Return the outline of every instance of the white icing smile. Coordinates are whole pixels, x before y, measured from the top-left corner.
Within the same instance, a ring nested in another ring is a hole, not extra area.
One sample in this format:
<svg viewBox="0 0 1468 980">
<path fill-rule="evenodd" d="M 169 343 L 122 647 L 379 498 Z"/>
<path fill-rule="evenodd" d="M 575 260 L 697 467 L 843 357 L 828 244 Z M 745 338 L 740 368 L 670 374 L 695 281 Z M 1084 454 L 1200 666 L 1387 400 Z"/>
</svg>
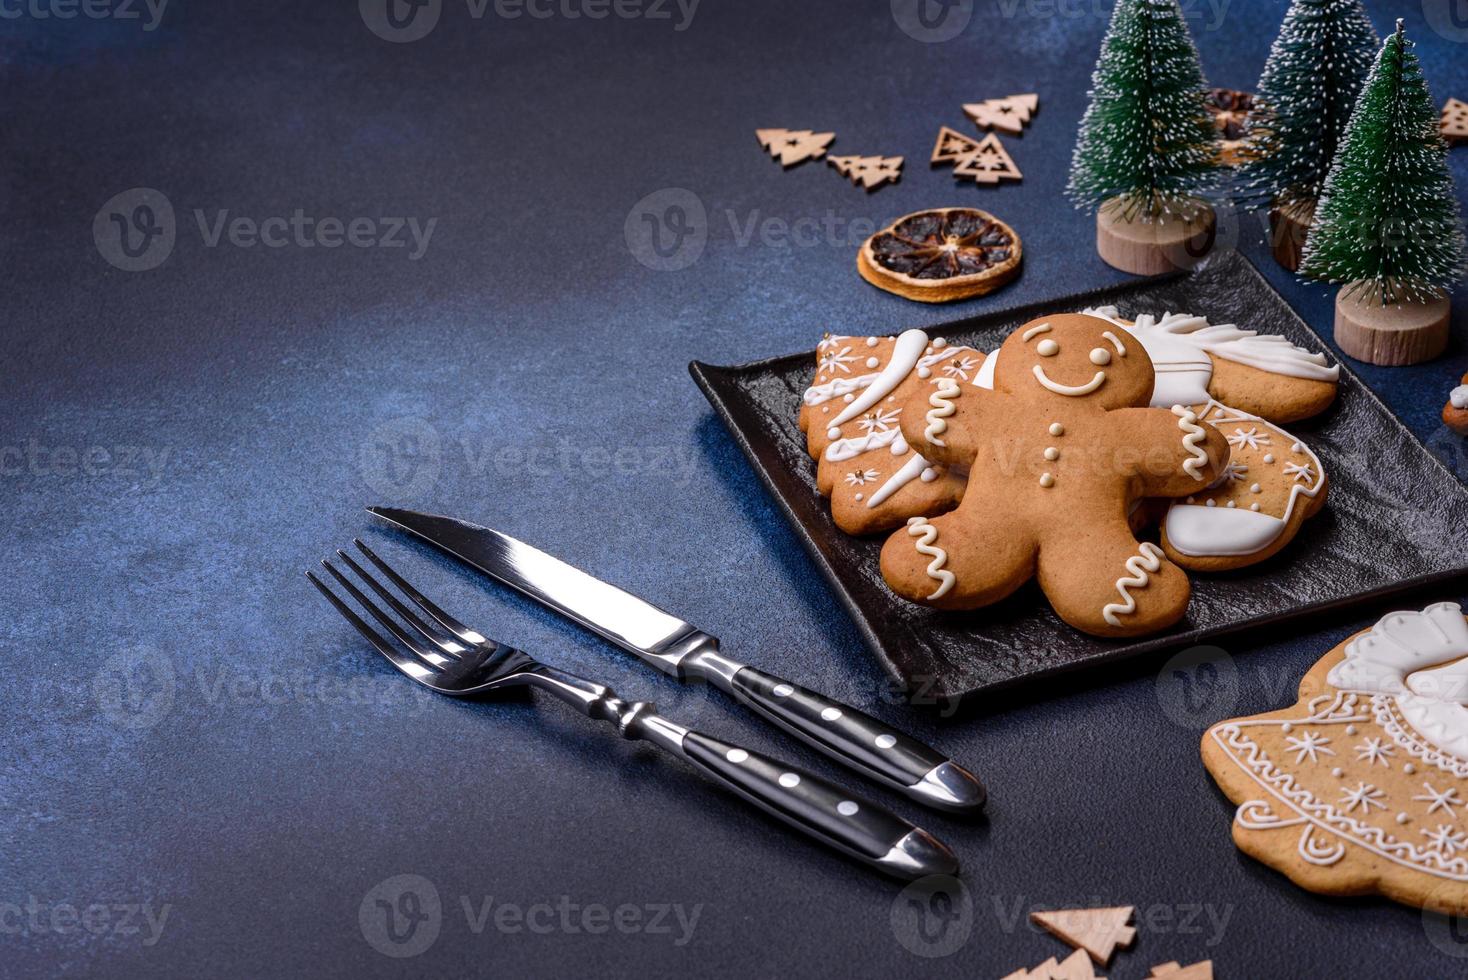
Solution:
<svg viewBox="0 0 1468 980">
<path fill-rule="evenodd" d="M 1048 390 L 1057 394 L 1074 397 L 1087 395 L 1097 390 L 1106 381 L 1106 373 L 1102 371 L 1097 371 L 1090 381 L 1082 385 L 1076 386 L 1068 386 L 1057 383 L 1048 378 L 1040 365 L 1036 364 L 1033 368 L 1033 372 L 1038 382 Z"/>
</svg>

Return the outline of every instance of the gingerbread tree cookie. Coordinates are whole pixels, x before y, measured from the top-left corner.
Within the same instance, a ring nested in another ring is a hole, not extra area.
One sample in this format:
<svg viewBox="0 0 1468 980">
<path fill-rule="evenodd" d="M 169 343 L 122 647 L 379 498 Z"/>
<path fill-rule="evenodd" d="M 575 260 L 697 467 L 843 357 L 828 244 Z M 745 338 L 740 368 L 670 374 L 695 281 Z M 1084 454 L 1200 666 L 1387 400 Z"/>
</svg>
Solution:
<svg viewBox="0 0 1468 980">
<path fill-rule="evenodd" d="M 1403 903 L 1459 915 L 1468 914 L 1468 623 L 1457 604 L 1444 602 L 1418 612 L 1395 612 L 1328 652 L 1302 679 L 1297 704 L 1287 709 L 1222 722 L 1204 733 L 1202 759 L 1219 786 L 1238 805 L 1232 834 L 1238 847 L 1307 889 L 1329 895 L 1382 894 Z"/>
<path fill-rule="evenodd" d="M 1445 424 L 1458 433 L 1468 436 L 1468 373 L 1464 373 L 1462 383 L 1450 392 L 1448 401 L 1444 406 L 1442 417 Z"/>
<path fill-rule="evenodd" d="M 1040 318 L 1021 327 L 1004 342 L 995 361 L 993 391 L 956 383 L 914 393 L 902 404 L 901 429 L 906 440 L 933 461 L 970 470 L 968 486 L 958 509 L 929 521 L 918 517 L 890 537 L 882 551 L 881 570 L 892 590 L 910 600 L 946 609 L 971 609 L 1001 601 L 1033 576 L 1062 620 L 1097 636 L 1136 636 L 1168 627 L 1184 615 L 1191 591 L 1187 576 L 1154 544 L 1137 542 L 1127 522 L 1129 507 L 1143 497 L 1183 497 L 1211 485 L 1229 460 L 1229 448 L 1222 432 L 1201 423 L 1190 410 L 1148 408 L 1155 375 L 1146 351 L 1102 318 L 1071 314 Z"/>
<path fill-rule="evenodd" d="M 913 516 L 938 514 L 954 507 L 962 496 L 964 481 L 914 451 L 903 437 L 899 424 L 904 399 L 941 378 L 967 380 L 980 366 L 984 357 L 972 349 L 929 338 L 922 330 L 910 330 L 896 338 L 828 336 L 818 345 L 816 377 L 801 399 L 800 427 L 807 435 L 807 449 L 817 461 L 817 489 L 831 500 L 833 521 L 846 533 L 862 534 L 891 529 Z"/>
</svg>

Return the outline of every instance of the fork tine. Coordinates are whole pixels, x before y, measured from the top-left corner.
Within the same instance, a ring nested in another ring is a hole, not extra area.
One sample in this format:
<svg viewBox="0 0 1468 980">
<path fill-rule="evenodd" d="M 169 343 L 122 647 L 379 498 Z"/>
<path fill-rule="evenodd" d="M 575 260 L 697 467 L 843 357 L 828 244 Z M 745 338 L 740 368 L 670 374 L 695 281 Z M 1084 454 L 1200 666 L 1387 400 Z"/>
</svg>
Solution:
<svg viewBox="0 0 1468 980">
<path fill-rule="evenodd" d="M 442 668 L 455 662 L 425 646 L 374 603 L 328 561 L 324 559 L 320 562 L 326 569 L 357 602 L 365 610 L 416 656 L 425 663 L 433 667 Z"/>
<path fill-rule="evenodd" d="M 308 570 L 306 576 L 348 622 L 352 625 L 371 643 L 373 647 L 399 670 L 416 680 L 425 682 L 434 675 L 433 671 L 409 657 L 404 656 L 401 652 L 368 625 L 330 590 L 314 573 Z"/>
<path fill-rule="evenodd" d="M 359 539 L 353 539 L 356 545 L 368 559 L 404 593 L 446 630 L 465 643 L 478 644 L 488 642 L 487 638 L 466 626 L 448 614 L 416 589 L 371 550 Z"/>
<path fill-rule="evenodd" d="M 363 581 L 395 611 L 399 617 L 440 650 L 457 658 L 466 648 L 453 640 L 445 640 L 414 612 L 364 569 L 344 550 L 338 549 L 336 553 L 357 575 Z"/>
</svg>

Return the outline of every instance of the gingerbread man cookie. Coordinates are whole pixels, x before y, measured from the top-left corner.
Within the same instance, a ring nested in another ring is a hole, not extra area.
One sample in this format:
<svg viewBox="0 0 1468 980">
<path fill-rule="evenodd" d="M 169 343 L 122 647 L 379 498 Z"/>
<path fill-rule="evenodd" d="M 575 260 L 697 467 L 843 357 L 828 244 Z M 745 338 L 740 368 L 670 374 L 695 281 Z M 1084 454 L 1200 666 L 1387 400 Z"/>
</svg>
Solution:
<svg viewBox="0 0 1468 980">
<path fill-rule="evenodd" d="M 1463 383 L 1452 390 L 1442 413 L 1444 423 L 1459 434 L 1468 435 L 1468 372 L 1462 378 Z"/>
<path fill-rule="evenodd" d="M 899 424 L 905 398 L 930 384 L 933 379 L 968 380 L 984 359 L 975 351 L 937 339 L 930 341 L 922 330 L 909 330 L 897 338 L 828 336 L 818 345 L 816 379 L 803 395 L 799 427 L 806 432 L 808 452 L 818 460 L 817 489 L 831 500 L 832 518 L 840 529 L 851 534 L 865 534 L 900 526 L 908 517 L 941 513 L 954 507 L 963 494 L 964 480 L 915 452 L 903 437 Z"/>
<path fill-rule="evenodd" d="M 913 394 L 901 405 L 904 438 L 933 461 L 969 470 L 968 487 L 958 509 L 932 520 L 917 516 L 888 539 L 881 554 L 881 571 L 893 590 L 907 599 L 945 609 L 970 609 L 998 602 L 1034 576 L 1059 616 L 1077 629 L 1102 636 L 1133 636 L 1164 629 L 1183 617 L 1191 591 L 1187 577 L 1155 544 L 1138 542 L 1127 524 L 1130 504 L 1141 497 L 1183 497 L 1212 485 L 1229 459 L 1225 434 L 1200 422 L 1191 410 L 1146 408 L 1155 381 L 1150 359 L 1140 344 L 1105 319 L 1072 313 L 1033 320 L 1011 334 L 994 360 L 993 391 L 971 384 L 934 385 Z"/>
<path fill-rule="evenodd" d="M 1215 400 L 1234 409 L 1282 424 L 1320 414 L 1335 400 L 1340 367 L 1329 363 L 1323 353 L 1304 350 L 1280 335 L 1261 334 L 1229 324 L 1212 324 L 1202 315 L 1166 313 L 1160 318 L 1140 313 L 1133 321 L 1121 317 L 1116 307 L 1100 307 L 1084 311 L 1121 326 L 1145 347 L 1157 373 L 1152 402 L 1155 407 L 1201 406 Z"/>
<path fill-rule="evenodd" d="M 1237 807 L 1232 833 L 1237 847 L 1309 890 L 1331 895 L 1383 894 L 1400 902 L 1459 915 L 1468 914 L 1468 625 L 1458 604 L 1444 602 L 1418 612 L 1395 612 L 1328 652 L 1301 680 L 1298 703 L 1287 709 L 1225 721 L 1207 730 L 1202 741 L 1202 760 L 1217 783 Z"/>
</svg>

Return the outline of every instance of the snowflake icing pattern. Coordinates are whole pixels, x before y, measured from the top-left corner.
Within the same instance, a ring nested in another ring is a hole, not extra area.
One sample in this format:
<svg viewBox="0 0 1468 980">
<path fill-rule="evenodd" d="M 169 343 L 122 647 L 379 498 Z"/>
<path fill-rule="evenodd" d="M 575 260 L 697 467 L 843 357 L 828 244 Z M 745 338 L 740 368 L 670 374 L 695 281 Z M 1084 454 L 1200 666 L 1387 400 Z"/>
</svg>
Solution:
<svg viewBox="0 0 1468 980">
<path fill-rule="evenodd" d="M 1372 805 L 1385 810 L 1387 805 L 1382 801 L 1385 796 L 1384 792 L 1367 783 L 1359 782 L 1356 788 L 1347 791 L 1340 801 L 1347 813 L 1351 812 L 1359 806 L 1365 813 L 1369 813 Z"/>
<path fill-rule="evenodd" d="M 1255 426 L 1247 429 L 1239 429 L 1225 437 L 1229 445 L 1240 448 L 1246 446 L 1251 449 L 1257 449 L 1262 445 L 1267 445 L 1271 443 L 1271 436 L 1266 432 L 1261 432 Z"/>
<path fill-rule="evenodd" d="M 1429 803 L 1426 813 L 1431 814 L 1442 808 L 1446 811 L 1450 819 L 1456 819 L 1456 814 L 1453 807 L 1466 805 L 1462 799 L 1458 797 L 1456 788 L 1451 787 L 1443 791 L 1437 791 L 1429 784 L 1424 781 L 1423 786 L 1427 795 L 1419 795 L 1411 797 L 1415 801 L 1420 801 Z"/>
<path fill-rule="evenodd" d="M 1331 740 L 1315 732 L 1305 731 L 1300 737 L 1286 736 L 1286 741 L 1290 747 L 1285 751 L 1292 751 L 1296 753 L 1295 763 L 1299 763 L 1307 756 L 1312 763 L 1319 763 L 1319 754 L 1334 755 L 1334 751 L 1325 747 Z"/>
<path fill-rule="evenodd" d="M 1435 831 L 1421 831 L 1422 835 L 1426 837 L 1428 842 L 1425 846 L 1430 849 L 1435 850 L 1446 857 L 1450 857 L 1459 851 L 1468 850 L 1468 840 L 1463 833 L 1447 825 L 1439 825 Z"/>
<path fill-rule="evenodd" d="M 1384 740 L 1380 737 L 1371 737 L 1356 747 L 1357 759 L 1365 762 L 1369 765 L 1379 762 L 1389 768 L 1393 750 L 1391 745 L 1383 744 Z"/>
<path fill-rule="evenodd" d="M 1299 464 L 1286 462 L 1283 468 L 1284 475 L 1294 477 L 1295 482 L 1313 483 L 1315 479 L 1313 468 L 1309 463 Z"/>
<path fill-rule="evenodd" d="M 855 360 L 855 355 L 851 354 L 851 346 L 846 346 L 836 350 L 830 350 L 823 355 L 819 363 L 819 370 L 834 372 L 838 369 L 843 372 L 850 373 L 849 364 Z"/>
<path fill-rule="evenodd" d="M 885 410 L 879 409 L 863 417 L 858 421 L 858 425 L 869 434 L 886 432 L 897 425 L 896 418 L 902 412 L 900 408 Z"/>
<path fill-rule="evenodd" d="M 943 369 L 945 374 L 951 377 L 955 376 L 965 381 L 969 380 L 969 373 L 975 369 L 977 363 L 972 357 L 964 356 L 957 360 L 949 362 Z"/>
<path fill-rule="evenodd" d="M 1243 482 L 1248 471 L 1248 466 L 1243 464 L 1236 463 L 1231 461 L 1226 465 L 1224 470 L 1220 477 L 1220 482 Z"/>
<path fill-rule="evenodd" d="M 872 469 L 854 471 L 845 475 L 845 482 L 850 485 L 856 486 L 863 485 L 878 479 L 879 475 L 877 471 Z"/>
<path fill-rule="evenodd" d="M 851 339 L 848 335 L 826 335 L 818 344 L 818 350 L 824 351 L 839 344 L 844 341 Z"/>
</svg>

